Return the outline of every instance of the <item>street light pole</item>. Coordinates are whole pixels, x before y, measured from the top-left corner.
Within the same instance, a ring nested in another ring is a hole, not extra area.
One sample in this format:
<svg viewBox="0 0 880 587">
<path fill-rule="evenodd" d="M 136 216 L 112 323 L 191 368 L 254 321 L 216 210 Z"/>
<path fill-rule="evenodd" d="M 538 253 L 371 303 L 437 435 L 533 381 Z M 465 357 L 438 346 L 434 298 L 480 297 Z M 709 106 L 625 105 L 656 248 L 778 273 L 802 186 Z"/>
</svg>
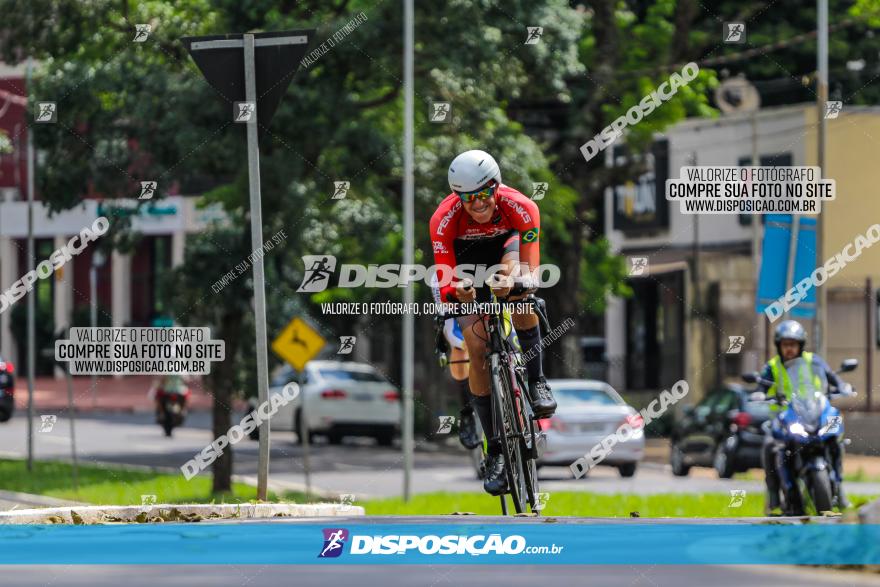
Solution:
<svg viewBox="0 0 880 587">
<path fill-rule="evenodd" d="M 413 246 L 414 184 L 414 100 L 413 92 L 414 80 L 414 9 L 413 0 L 404 0 L 404 155 L 403 212 L 404 228 L 403 251 L 404 265 L 411 266 L 414 260 Z M 414 418 L 413 409 L 414 329 L 413 314 L 404 312 L 403 319 L 402 379 L 403 402 L 402 427 L 402 445 L 404 461 L 404 476 L 403 497 L 406 502 L 410 499 L 414 441 L 413 422 Z M 413 285 L 410 281 L 404 291 L 405 307 L 412 307 L 414 296 Z"/>
<path fill-rule="evenodd" d="M 93 254 L 89 273 L 90 295 L 90 324 L 92 328 L 98 327 L 97 320 L 98 301 L 97 298 L 97 276 L 98 268 L 102 267 L 106 260 L 103 253 L 97 249 Z M 91 377 L 91 389 L 92 403 L 93 409 L 97 407 L 96 391 L 97 381 L 97 376 L 93 374 Z"/>
<path fill-rule="evenodd" d="M 34 320 L 36 291 L 32 290 L 27 297 L 27 375 L 28 387 L 27 424 L 27 471 L 33 471 L 34 436 L 33 426 L 34 410 L 35 345 L 35 329 Z M 27 215 L 27 252 L 28 272 L 35 268 L 35 255 L 33 213 L 34 187 L 34 139 L 32 126 L 28 133 L 27 148 L 27 196 L 28 200 Z M 32 60 L 29 56 L 26 68 L 26 86 L 28 93 L 32 91 L 31 83 L 32 77 Z"/>
<path fill-rule="evenodd" d="M 825 110 L 828 97 L 828 0 L 817 0 L 817 65 L 818 75 L 817 82 L 818 150 L 817 162 L 823 179 L 828 177 L 825 158 L 826 140 L 826 127 Z M 816 343 L 816 349 L 822 356 L 826 356 L 827 345 L 826 328 L 826 317 L 827 299 L 825 287 L 818 287 L 816 301 L 816 318 L 814 324 L 814 339 Z M 824 224 L 823 220 L 824 206 L 817 216 L 816 238 L 817 263 L 822 263 L 824 258 Z"/>
</svg>

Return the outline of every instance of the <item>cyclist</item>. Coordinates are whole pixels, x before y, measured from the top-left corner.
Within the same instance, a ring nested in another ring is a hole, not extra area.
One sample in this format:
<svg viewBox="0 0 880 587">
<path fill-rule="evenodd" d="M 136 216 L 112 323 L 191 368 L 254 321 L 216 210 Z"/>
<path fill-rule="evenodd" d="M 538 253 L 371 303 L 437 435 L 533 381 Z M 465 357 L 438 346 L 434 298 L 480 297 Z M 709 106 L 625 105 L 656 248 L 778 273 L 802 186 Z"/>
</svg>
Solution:
<svg viewBox="0 0 880 587">
<path fill-rule="evenodd" d="M 453 280 L 439 288 L 442 302 L 484 302 L 490 299 L 489 289 L 498 297 L 506 297 L 511 290 L 509 277 L 520 274 L 520 260 L 530 272 L 538 267 L 540 220 L 537 205 L 518 191 L 502 183 L 500 167 L 492 156 L 482 150 L 469 150 L 458 155 L 449 166 L 448 181 L 453 192 L 443 200 L 431 218 L 430 227 L 435 264 L 453 267 L 460 264 L 489 267 L 500 264 L 502 279 L 471 284 L 466 280 Z M 470 358 L 469 381 L 472 403 L 488 438 L 486 472 L 483 488 L 490 494 L 499 495 L 508 490 L 501 448 L 492 424 L 490 386 L 485 358 L 488 336 L 483 316 L 475 314 L 458 318 Z M 555 412 L 556 404 L 542 371 L 541 341 L 538 316 L 525 305 L 513 313 L 512 318 L 523 353 L 530 357 L 526 364 L 530 397 L 533 410 L 537 418 L 548 418 Z"/>
<path fill-rule="evenodd" d="M 849 389 L 849 385 L 842 380 L 821 357 L 813 353 L 804 351 L 806 340 L 806 331 L 800 323 L 794 320 L 786 320 L 777 327 L 774 334 L 774 341 L 778 354 L 770 359 L 761 373 L 762 381 L 774 383 L 759 383 L 759 391 L 763 391 L 768 399 L 785 399 L 792 394 L 792 383 L 785 374 L 785 362 L 801 357 L 810 365 L 815 363 L 825 374 L 829 385 L 841 391 Z M 769 432 L 765 437 L 762 455 L 762 463 L 765 470 L 765 480 L 767 492 L 766 510 L 769 515 L 778 515 L 780 511 L 780 481 L 777 458 L 778 447 Z M 842 468 L 843 452 L 842 447 L 835 444 L 831 447 L 832 453 L 832 463 L 838 475 L 842 478 Z M 839 495 L 839 506 L 844 509 L 848 504 L 841 485 Z"/>
</svg>

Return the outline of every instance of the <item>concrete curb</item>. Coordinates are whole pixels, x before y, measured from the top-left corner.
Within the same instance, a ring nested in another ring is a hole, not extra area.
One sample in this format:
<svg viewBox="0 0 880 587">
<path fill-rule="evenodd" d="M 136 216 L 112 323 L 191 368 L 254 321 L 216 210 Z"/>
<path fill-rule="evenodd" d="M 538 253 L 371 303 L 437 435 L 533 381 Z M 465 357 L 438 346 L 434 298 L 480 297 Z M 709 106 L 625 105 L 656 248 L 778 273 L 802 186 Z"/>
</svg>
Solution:
<svg viewBox="0 0 880 587">
<path fill-rule="evenodd" d="M 165 522 L 194 522 L 227 519 L 262 519 L 282 517 L 314 517 L 365 516 L 364 507 L 336 503 L 302 504 L 268 504 L 244 504 L 210 505 L 197 504 L 183 505 L 159 504 L 148 506 L 74 506 L 19 510 L 8 512 L 0 512 L 0 525 L 17 524 L 96 524 L 126 522 L 138 523 Z"/>
</svg>

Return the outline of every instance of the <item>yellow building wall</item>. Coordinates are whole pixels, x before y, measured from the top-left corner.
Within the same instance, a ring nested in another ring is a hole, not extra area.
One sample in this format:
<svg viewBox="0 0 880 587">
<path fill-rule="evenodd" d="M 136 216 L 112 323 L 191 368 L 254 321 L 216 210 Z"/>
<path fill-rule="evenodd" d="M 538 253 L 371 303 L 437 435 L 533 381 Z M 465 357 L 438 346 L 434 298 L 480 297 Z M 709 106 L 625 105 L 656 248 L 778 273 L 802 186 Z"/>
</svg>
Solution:
<svg viewBox="0 0 880 587">
<path fill-rule="evenodd" d="M 836 200 L 823 204 L 823 223 L 824 247 L 816 264 L 821 264 L 873 224 L 880 224 L 880 109 L 862 112 L 848 112 L 845 104 L 838 119 L 828 119 L 826 134 L 826 166 L 825 177 L 836 180 Z M 826 287 L 864 287 L 866 276 L 871 276 L 876 287 L 880 281 L 880 243 L 863 250 L 859 258 L 849 264 L 827 283 Z M 817 141 L 818 135 L 816 108 L 810 106 L 804 110 L 806 133 L 804 139 L 806 165 L 818 165 Z"/>
</svg>

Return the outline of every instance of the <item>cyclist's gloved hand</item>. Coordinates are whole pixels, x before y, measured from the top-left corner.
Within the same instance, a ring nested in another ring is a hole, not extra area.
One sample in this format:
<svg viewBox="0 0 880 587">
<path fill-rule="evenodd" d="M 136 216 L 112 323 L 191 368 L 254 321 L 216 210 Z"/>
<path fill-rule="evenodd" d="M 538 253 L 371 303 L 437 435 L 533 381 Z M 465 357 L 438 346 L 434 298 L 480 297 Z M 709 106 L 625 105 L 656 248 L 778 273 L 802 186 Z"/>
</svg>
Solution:
<svg viewBox="0 0 880 587">
<path fill-rule="evenodd" d="M 455 297 L 461 302 L 468 303 L 473 302 L 476 298 L 476 291 L 473 286 L 473 282 L 469 279 L 465 279 L 455 284 Z"/>
</svg>

